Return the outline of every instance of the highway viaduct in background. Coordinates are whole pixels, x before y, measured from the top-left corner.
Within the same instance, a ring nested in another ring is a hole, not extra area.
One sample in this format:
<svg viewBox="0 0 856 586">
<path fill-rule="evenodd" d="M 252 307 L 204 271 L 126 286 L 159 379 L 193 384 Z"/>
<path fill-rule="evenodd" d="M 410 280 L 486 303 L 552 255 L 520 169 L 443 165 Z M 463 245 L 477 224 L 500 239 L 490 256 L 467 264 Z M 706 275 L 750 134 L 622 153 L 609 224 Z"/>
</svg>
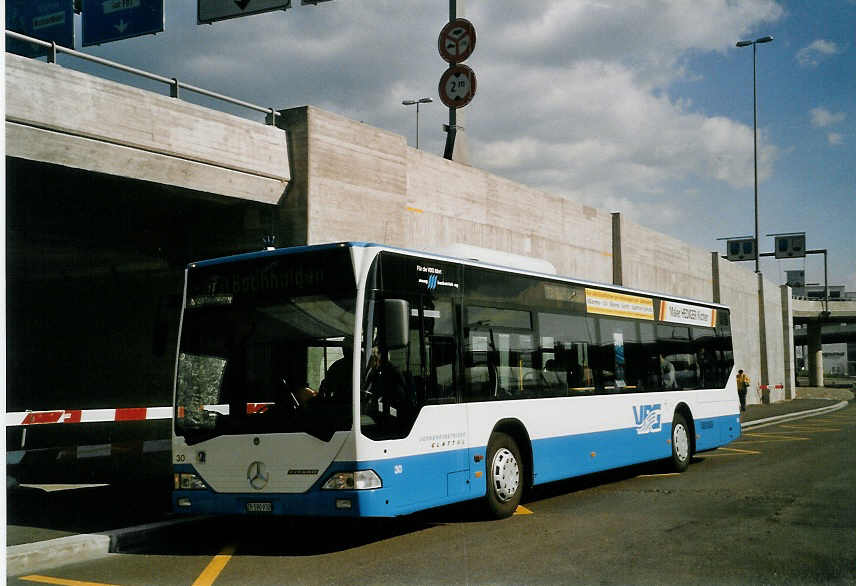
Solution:
<svg viewBox="0 0 856 586">
<path fill-rule="evenodd" d="M 821 320 L 851 321 L 856 304 L 830 304 L 829 314 L 815 302 L 791 301 L 789 290 L 707 252 L 633 223 L 620 215 L 587 206 L 407 146 L 405 137 L 308 106 L 267 113 L 269 124 L 216 111 L 167 95 L 138 89 L 58 65 L 6 54 L 7 242 L 7 411 L 169 406 L 184 267 L 189 261 L 261 248 L 266 238 L 274 235 L 278 246 L 348 240 L 373 241 L 422 250 L 458 243 L 543 258 L 553 263 L 561 274 L 722 303 L 731 306 L 736 362 L 756 382 L 772 387 L 772 400 L 791 398 L 795 384 L 793 321 L 818 325 Z M 118 425 L 41 426 L 23 438 L 7 429 L 9 450 L 53 447 L 67 442 L 65 428 L 75 427 L 75 444 L 108 445 L 107 452 L 131 454 L 168 436 L 168 420 Z M 45 456 L 58 475 L 71 475 L 80 470 L 81 450 Z M 809 325 L 811 354 L 819 360 L 818 328 Z"/>
<path fill-rule="evenodd" d="M 799 329 L 794 335 L 794 344 L 807 347 L 807 365 L 810 386 L 824 386 L 824 376 L 822 352 L 822 344 L 827 343 L 850 342 L 856 341 L 856 301 L 829 301 L 792 299 L 793 325 Z"/>
</svg>

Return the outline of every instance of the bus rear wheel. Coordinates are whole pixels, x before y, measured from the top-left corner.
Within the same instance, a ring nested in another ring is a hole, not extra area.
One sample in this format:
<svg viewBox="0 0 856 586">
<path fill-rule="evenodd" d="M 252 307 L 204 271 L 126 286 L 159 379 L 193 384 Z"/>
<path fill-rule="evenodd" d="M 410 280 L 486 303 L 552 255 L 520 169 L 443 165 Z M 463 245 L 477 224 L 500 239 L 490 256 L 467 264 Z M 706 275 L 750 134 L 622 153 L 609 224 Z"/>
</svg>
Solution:
<svg viewBox="0 0 856 586">
<path fill-rule="evenodd" d="M 512 437 L 504 433 L 498 432 L 492 434 L 488 444 L 486 466 L 487 464 L 487 493 L 486 500 L 489 513 L 495 518 L 506 518 L 513 514 L 520 502 L 522 495 L 524 474 L 523 463 L 518 446 Z"/>
<path fill-rule="evenodd" d="M 672 454 L 671 461 L 673 469 L 678 472 L 683 472 L 688 468 L 691 457 L 691 447 L 689 427 L 685 418 L 682 414 L 676 413 L 673 418 L 672 423 L 671 440 Z"/>
</svg>

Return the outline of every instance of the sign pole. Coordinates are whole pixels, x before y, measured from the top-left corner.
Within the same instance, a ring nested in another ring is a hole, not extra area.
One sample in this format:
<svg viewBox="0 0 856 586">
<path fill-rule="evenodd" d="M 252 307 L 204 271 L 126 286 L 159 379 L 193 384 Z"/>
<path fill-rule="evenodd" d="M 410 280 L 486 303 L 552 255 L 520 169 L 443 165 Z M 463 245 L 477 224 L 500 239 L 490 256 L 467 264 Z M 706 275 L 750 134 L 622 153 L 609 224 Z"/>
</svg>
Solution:
<svg viewBox="0 0 856 586">
<path fill-rule="evenodd" d="M 449 106 L 449 121 L 447 129 L 447 135 L 444 155 L 444 159 L 453 160 L 454 149 L 457 129 L 456 124 L 456 109 Z M 457 0 L 449 0 L 449 22 L 451 22 L 457 18 Z"/>
<path fill-rule="evenodd" d="M 447 135 L 444 153 L 444 158 L 464 164 L 469 166 L 469 156 L 466 138 L 463 126 L 464 119 L 463 114 L 458 115 L 456 108 L 449 107 L 449 121 L 447 129 Z M 449 22 L 452 22 L 464 13 L 464 0 L 449 0 Z"/>
</svg>

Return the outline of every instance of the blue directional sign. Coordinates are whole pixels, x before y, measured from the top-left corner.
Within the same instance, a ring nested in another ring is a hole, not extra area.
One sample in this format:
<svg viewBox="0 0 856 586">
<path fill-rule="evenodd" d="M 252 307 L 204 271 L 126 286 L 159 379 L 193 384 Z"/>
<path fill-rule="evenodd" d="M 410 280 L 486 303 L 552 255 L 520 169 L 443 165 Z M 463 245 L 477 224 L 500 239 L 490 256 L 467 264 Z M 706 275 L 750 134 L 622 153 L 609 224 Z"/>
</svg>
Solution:
<svg viewBox="0 0 856 586">
<path fill-rule="evenodd" d="M 73 0 L 6 0 L 6 28 L 10 30 L 46 41 L 53 41 L 60 45 L 74 49 Z M 6 51 L 29 57 L 45 56 L 48 52 L 45 48 L 6 37 Z"/>
<path fill-rule="evenodd" d="M 149 34 L 155 34 L 164 30 L 164 0 L 83 0 L 82 11 L 83 46 L 89 46 Z"/>
<path fill-rule="evenodd" d="M 198 9 L 197 24 L 210 24 L 216 21 L 257 14 L 277 10 L 285 10 L 291 8 L 291 0 L 199 0 L 197 5 Z"/>
</svg>

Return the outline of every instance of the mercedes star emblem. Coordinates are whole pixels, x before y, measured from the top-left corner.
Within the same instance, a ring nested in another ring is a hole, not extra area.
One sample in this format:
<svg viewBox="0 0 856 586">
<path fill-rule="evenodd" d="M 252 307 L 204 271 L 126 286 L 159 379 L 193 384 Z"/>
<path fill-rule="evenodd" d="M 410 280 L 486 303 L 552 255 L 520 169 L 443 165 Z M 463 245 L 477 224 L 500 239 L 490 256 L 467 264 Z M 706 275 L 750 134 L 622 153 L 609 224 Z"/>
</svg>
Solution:
<svg viewBox="0 0 856 586">
<path fill-rule="evenodd" d="M 247 472 L 247 478 L 251 487 L 257 490 L 261 490 L 267 486 L 269 479 L 269 474 L 265 472 L 265 465 L 259 461 L 254 461 L 249 466 Z"/>
</svg>

